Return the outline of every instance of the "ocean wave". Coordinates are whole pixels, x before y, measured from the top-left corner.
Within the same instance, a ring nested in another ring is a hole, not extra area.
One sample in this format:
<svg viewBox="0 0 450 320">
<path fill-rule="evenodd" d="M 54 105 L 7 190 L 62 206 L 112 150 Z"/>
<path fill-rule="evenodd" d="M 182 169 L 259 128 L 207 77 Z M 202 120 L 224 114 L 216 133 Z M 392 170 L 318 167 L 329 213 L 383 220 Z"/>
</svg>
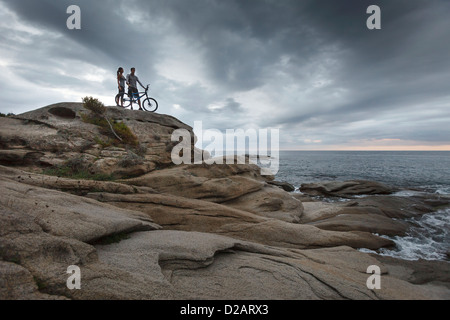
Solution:
<svg viewBox="0 0 450 320">
<path fill-rule="evenodd" d="M 374 253 L 385 256 L 389 256 L 406 260 L 416 260 L 420 259 L 429 260 L 436 260 L 449 261 L 450 247 L 450 208 L 439 210 L 433 213 L 426 214 L 417 219 L 409 219 L 414 225 L 409 231 L 407 235 L 402 237 L 398 236 L 392 237 L 380 236 L 395 241 L 396 248 L 391 250 L 387 249 L 381 249 L 377 252 L 366 249 L 360 249 L 360 251 Z"/>
<path fill-rule="evenodd" d="M 436 194 L 443 195 L 450 195 L 450 187 L 442 187 L 438 188 L 435 192 Z"/>
<path fill-rule="evenodd" d="M 418 189 L 419 189 L 432 194 L 443 195 L 450 195 L 450 187 L 449 185 L 435 184 L 433 185 L 423 185 L 418 187 Z"/>
</svg>

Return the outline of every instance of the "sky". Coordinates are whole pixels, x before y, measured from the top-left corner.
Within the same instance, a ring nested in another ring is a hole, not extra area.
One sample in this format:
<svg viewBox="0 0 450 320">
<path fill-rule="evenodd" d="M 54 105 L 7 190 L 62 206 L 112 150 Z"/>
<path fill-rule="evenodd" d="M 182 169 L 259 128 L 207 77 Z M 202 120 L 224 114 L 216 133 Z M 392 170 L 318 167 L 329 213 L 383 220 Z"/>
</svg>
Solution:
<svg viewBox="0 0 450 320">
<path fill-rule="evenodd" d="M 133 66 L 142 83 L 150 85 L 150 94 L 159 101 L 158 113 L 169 114 L 193 127 L 195 121 L 203 121 L 203 129 L 244 129 L 279 129 L 281 150 L 450 150 L 450 0 L 116 0 L 0 0 L 0 51 L 1 95 L 0 112 L 18 114 L 58 102 L 81 102 L 81 97 L 90 96 L 98 98 L 106 105 L 114 105 L 114 97 L 117 93 L 116 70 L 122 66 L 127 72 Z M 368 6 L 374 4 L 381 8 L 381 29 L 369 30 L 366 25 Z M 70 15 L 66 11 L 69 5 L 78 5 L 81 10 L 81 30 L 68 30 L 66 22 Z"/>
</svg>

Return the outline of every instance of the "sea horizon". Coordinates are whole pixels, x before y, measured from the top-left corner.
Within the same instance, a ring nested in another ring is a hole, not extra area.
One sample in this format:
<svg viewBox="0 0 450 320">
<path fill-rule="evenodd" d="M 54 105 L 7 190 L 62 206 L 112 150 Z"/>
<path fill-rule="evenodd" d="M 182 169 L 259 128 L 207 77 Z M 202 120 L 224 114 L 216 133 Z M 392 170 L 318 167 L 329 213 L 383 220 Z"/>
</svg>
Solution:
<svg viewBox="0 0 450 320">
<path fill-rule="evenodd" d="M 283 152 L 303 152 L 301 151 L 310 152 L 449 152 L 450 154 L 450 150 L 336 150 L 332 149 L 328 150 L 316 150 L 312 149 L 310 150 L 306 150 L 300 149 L 302 150 L 286 149 L 281 149 L 278 151 Z"/>
<path fill-rule="evenodd" d="M 450 193 L 450 174 L 448 174 L 450 166 L 450 151 L 444 151 L 326 151 L 286 150 L 279 153 L 279 169 L 276 175 L 277 179 L 291 183 L 297 188 L 303 183 L 308 183 L 331 180 L 370 180 L 380 182 L 401 188 L 417 188 L 431 192 L 439 192 Z"/>
</svg>

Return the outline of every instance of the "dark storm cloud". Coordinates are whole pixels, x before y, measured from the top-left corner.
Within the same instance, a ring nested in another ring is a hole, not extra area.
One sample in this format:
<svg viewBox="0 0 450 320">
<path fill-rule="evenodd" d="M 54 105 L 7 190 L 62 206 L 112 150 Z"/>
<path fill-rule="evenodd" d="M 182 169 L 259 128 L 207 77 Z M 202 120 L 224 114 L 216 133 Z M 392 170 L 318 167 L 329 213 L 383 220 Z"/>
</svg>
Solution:
<svg viewBox="0 0 450 320">
<path fill-rule="evenodd" d="M 447 61 L 450 53 L 450 42 L 446 41 L 450 27 L 450 2 L 438 0 L 398 0 L 394 1 L 340 0 L 280 0 L 155 0 L 103 1 L 0 0 L 22 23 L 44 31 L 31 37 L 23 30 L 8 30 L 1 33 L 0 57 L 8 58 L 8 68 L 14 67 L 14 73 L 43 87 L 74 89 L 77 93 L 89 89 L 95 92 L 104 92 L 105 96 L 114 95 L 114 68 L 136 66 L 141 77 L 152 82 L 152 88 L 167 110 L 191 125 L 196 119 L 221 129 L 241 127 L 280 127 L 285 146 L 302 147 L 305 140 L 329 145 L 346 143 L 355 139 L 397 139 L 449 144 L 450 129 L 444 124 L 450 120 L 448 84 L 450 79 L 450 67 Z M 82 8 L 82 30 L 74 32 L 66 29 L 66 8 L 73 3 Z M 369 31 L 366 27 L 366 7 L 375 3 L 382 8 L 382 30 Z M 98 66 L 99 79 L 89 81 L 82 77 L 84 69 Z M 7 84 L 8 91 L 18 91 L 14 85 Z M 76 78 L 64 69 L 82 74 Z M 13 52 L 15 58 L 5 57 L 7 51 Z M 14 99 L 6 98 L 10 106 L 14 106 Z M 110 81 L 105 70 L 112 73 Z"/>
<path fill-rule="evenodd" d="M 124 9 L 118 1 L 110 0 L 95 1 L 45 0 L 2 0 L 7 6 L 18 14 L 24 20 L 36 27 L 59 33 L 65 38 L 76 42 L 82 45 L 89 54 L 88 56 L 82 51 L 73 51 L 66 47 L 60 46 L 58 42 L 53 43 L 59 48 L 54 48 L 53 52 L 56 58 L 64 56 L 71 55 L 75 58 L 80 58 L 92 61 L 99 62 L 105 58 L 116 59 L 125 56 L 130 56 L 138 59 L 141 50 L 146 49 L 143 42 L 135 38 L 129 36 L 132 32 L 142 36 L 143 32 L 136 30 L 130 25 L 125 22 L 121 14 Z M 69 16 L 66 12 L 67 8 L 73 4 L 78 4 L 82 10 L 82 29 L 75 32 L 66 28 L 66 21 Z M 124 52 L 127 48 L 124 42 L 128 43 L 134 49 Z"/>
<path fill-rule="evenodd" d="M 281 55 L 292 53 L 302 59 L 314 53 L 314 49 L 310 45 L 317 42 L 307 25 L 303 25 L 300 9 L 306 5 L 300 1 L 200 1 L 196 0 L 186 1 L 177 0 L 173 1 L 157 1 L 145 3 L 153 14 L 168 16 L 177 26 L 177 30 L 190 40 L 206 50 L 205 61 L 208 65 L 209 75 L 219 84 L 233 90 L 249 90 L 264 84 L 271 75 L 267 70 L 280 59 Z"/>
</svg>

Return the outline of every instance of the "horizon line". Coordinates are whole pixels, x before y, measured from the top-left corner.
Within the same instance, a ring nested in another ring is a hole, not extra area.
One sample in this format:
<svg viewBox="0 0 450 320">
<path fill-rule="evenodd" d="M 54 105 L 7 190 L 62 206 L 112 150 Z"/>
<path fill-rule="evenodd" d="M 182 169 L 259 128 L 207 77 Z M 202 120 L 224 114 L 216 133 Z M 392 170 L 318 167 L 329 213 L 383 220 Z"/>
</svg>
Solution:
<svg viewBox="0 0 450 320">
<path fill-rule="evenodd" d="M 361 151 L 370 152 L 421 152 L 450 152 L 450 150 L 445 149 L 441 150 L 430 149 L 426 150 L 410 149 L 399 149 L 397 150 L 387 149 L 339 149 L 281 149 L 278 151 L 331 151 L 354 151 L 363 152 Z"/>
</svg>

